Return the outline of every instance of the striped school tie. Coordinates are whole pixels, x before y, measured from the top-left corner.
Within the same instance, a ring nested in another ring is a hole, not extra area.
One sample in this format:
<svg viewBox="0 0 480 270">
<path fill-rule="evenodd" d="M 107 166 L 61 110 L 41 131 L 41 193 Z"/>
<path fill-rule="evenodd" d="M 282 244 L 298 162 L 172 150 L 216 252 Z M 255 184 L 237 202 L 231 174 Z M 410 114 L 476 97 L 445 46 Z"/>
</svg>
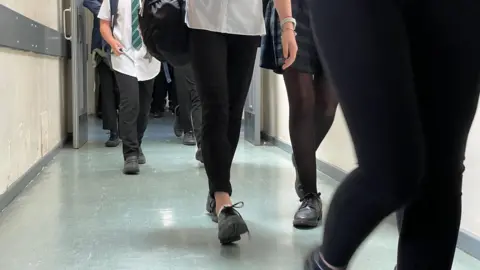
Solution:
<svg viewBox="0 0 480 270">
<path fill-rule="evenodd" d="M 138 0 L 132 0 L 131 6 L 132 10 L 132 47 L 138 50 L 142 47 L 142 40 L 139 29 L 139 15 L 140 1 Z"/>
</svg>

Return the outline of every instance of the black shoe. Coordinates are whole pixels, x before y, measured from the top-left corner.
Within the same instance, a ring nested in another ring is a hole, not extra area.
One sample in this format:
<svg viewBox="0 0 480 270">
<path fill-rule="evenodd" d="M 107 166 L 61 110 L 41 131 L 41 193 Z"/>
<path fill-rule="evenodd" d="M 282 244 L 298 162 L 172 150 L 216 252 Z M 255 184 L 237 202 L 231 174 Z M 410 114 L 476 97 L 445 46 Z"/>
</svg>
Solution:
<svg viewBox="0 0 480 270">
<path fill-rule="evenodd" d="M 139 168 L 138 157 L 136 156 L 130 156 L 125 159 L 123 173 L 129 175 L 138 174 L 139 172 Z"/>
<path fill-rule="evenodd" d="M 204 161 L 202 151 L 200 147 L 198 148 L 197 149 L 197 150 L 195 154 L 195 159 L 200 162 L 203 163 L 204 163 Z"/>
<path fill-rule="evenodd" d="M 331 270 L 323 261 L 321 258 L 320 253 L 321 248 L 319 247 L 311 251 L 307 256 L 304 263 L 304 270 Z"/>
<path fill-rule="evenodd" d="M 145 164 L 146 162 L 146 158 L 143 152 L 141 146 L 139 149 L 138 162 L 138 164 Z"/>
<path fill-rule="evenodd" d="M 175 136 L 180 137 L 183 135 L 183 129 L 180 124 L 180 113 L 179 106 L 177 105 L 174 110 L 175 117 L 174 124 L 174 132 Z"/>
<path fill-rule="evenodd" d="M 215 214 L 216 208 L 216 202 L 214 197 L 209 194 L 208 195 L 206 205 L 206 210 L 208 214 L 211 217 L 212 221 L 217 223 L 218 221 L 218 219 L 216 213 Z"/>
<path fill-rule="evenodd" d="M 299 198 L 301 198 L 305 197 L 304 190 L 303 191 L 303 186 L 300 182 L 299 180 L 299 176 L 295 160 L 294 156 L 292 153 L 291 159 L 296 172 L 295 189 L 296 193 Z"/>
<path fill-rule="evenodd" d="M 239 202 L 231 206 L 224 206 L 220 211 L 218 215 L 218 238 L 221 244 L 229 244 L 240 240 L 242 234 L 249 232 L 246 224 L 244 220 L 239 213 L 235 208 L 239 208 L 243 207 L 243 202 Z"/>
<path fill-rule="evenodd" d="M 320 194 L 309 193 L 301 200 L 301 204 L 294 216 L 293 223 L 293 227 L 316 227 L 322 218 L 322 204 Z"/>
<path fill-rule="evenodd" d="M 119 145 L 120 143 L 120 141 L 118 133 L 114 132 L 110 132 L 110 134 L 109 139 L 105 142 L 105 146 L 108 147 L 115 147 Z"/>
<path fill-rule="evenodd" d="M 193 131 L 189 131 L 183 134 L 183 144 L 185 145 L 192 146 L 196 145 L 196 141 L 194 136 Z"/>
</svg>

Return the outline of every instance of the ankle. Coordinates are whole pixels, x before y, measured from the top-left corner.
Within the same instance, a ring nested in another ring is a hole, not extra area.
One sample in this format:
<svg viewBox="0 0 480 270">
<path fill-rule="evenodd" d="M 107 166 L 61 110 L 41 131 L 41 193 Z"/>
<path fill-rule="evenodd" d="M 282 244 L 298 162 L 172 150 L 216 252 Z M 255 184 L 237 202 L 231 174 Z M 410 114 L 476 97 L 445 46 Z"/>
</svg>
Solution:
<svg viewBox="0 0 480 270">
<path fill-rule="evenodd" d="M 216 206 L 216 213 L 218 214 L 221 209 L 225 206 L 231 206 L 232 204 L 231 199 L 229 194 L 225 192 L 215 192 L 214 194 Z"/>
</svg>

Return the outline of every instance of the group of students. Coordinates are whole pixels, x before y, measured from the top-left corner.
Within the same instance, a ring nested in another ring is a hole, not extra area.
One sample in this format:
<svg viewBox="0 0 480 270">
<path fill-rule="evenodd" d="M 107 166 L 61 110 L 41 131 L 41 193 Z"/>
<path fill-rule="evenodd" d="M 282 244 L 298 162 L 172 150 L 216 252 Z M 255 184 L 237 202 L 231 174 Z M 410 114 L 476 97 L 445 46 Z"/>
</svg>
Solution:
<svg viewBox="0 0 480 270">
<path fill-rule="evenodd" d="M 202 152 L 209 184 L 206 209 L 218 226 L 218 237 L 222 245 L 238 241 L 249 228 L 237 209 L 244 204 L 231 202 L 230 170 L 239 138 L 243 108 L 252 76 L 257 48 L 262 44 L 262 66 L 284 75 L 290 107 L 290 132 L 293 150 L 292 160 L 297 172 L 296 190 L 302 202 L 294 218 L 294 226 L 316 226 L 322 218 L 322 204 L 316 185 L 315 152 L 332 124 L 337 104 L 341 105 L 356 151 L 358 165 L 340 185 L 333 196 L 325 223 L 325 231 L 322 245 L 307 255 L 304 266 L 305 270 L 327 270 L 346 269 L 356 250 L 383 219 L 394 212 L 398 212 L 400 233 L 397 270 L 432 269 L 451 270 L 460 223 L 462 177 L 467 137 L 476 111 L 479 94 L 478 84 L 480 75 L 480 37 L 477 33 L 480 22 L 480 1 L 465 0 L 421 1 L 270 0 L 265 3 L 261 0 L 223 0 L 221 5 L 217 0 L 186 0 L 186 20 L 189 30 L 192 82 L 198 91 L 202 112 Z M 109 3 L 105 0 L 98 13 L 101 23 L 102 35 L 115 53 L 112 62 L 119 84 L 138 96 L 140 109 L 129 107 L 119 114 L 126 164 L 132 160 L 139 161 L 142 155 L 140 144 L 146 125 L 144 112 L 151 95 L 151 73 L 158 72 L 160 64 L 149 57 L 143 45 L 136 46 L 136 13 L 140 0 L 119 0 L 118 16 L 112 16 Z M 120 62 L 137 69 L 116 70 Z"/>
</svg>

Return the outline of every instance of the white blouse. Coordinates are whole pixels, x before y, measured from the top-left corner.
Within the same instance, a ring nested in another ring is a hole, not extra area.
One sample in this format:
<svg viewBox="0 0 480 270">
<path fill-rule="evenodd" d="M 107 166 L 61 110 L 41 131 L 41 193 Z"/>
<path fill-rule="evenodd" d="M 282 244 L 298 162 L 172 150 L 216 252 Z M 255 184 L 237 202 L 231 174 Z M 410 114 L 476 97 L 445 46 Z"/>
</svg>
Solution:
<svg viewBox="0 0 480 270">
<path fill-rule="evenodd" d="M 254 36 L 265 35 L 265 24 L 264 20 L 262 0 L 187 0 L 186 11 L 186 22 L 189 28 L 231 34 Z"/>
</svg>

